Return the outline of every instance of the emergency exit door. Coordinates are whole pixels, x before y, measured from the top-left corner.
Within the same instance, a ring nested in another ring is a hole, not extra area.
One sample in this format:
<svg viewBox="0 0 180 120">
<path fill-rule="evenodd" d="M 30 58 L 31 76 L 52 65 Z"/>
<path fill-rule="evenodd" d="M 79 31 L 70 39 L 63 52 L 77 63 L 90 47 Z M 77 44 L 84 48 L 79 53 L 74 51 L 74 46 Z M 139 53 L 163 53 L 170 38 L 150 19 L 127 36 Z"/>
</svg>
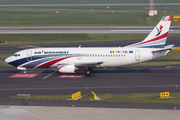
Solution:
<svg viewBox="0 0 180 120">
<path fill-rule="evenodd" d="M 136 50 L 135 55 L 135 59 L 136 61 L 140 61 L 140 51 L 138 50 Z"/>
</svg>

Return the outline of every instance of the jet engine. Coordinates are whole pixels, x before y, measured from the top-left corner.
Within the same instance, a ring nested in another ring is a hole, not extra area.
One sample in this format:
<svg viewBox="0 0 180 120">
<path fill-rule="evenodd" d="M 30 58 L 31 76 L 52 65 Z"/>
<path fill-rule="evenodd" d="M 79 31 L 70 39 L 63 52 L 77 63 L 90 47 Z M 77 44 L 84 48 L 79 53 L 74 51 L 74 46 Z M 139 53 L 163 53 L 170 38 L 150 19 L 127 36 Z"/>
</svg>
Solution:
<svg viewBox="0 0 180 120">
<path fill-rule="evenodd" d="M 57 68 L 59 72 L 64 73 L 75 73 L 75 69 L 76 70 L 78 69 L 73 65 L 65 64 L 67 65 L 58 65 Z"/>
</svg>

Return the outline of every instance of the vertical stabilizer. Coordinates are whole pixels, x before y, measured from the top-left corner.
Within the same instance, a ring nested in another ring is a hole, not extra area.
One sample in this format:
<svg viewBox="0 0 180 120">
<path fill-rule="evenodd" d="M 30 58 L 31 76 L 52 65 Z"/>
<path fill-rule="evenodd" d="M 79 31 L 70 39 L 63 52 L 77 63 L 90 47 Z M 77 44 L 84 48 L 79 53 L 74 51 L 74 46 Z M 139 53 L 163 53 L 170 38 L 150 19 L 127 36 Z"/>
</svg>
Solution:
<svg viewBox="0 0 180 120">
<path fill-rule="evenodd" d="M 164 48 L 169 30 L 172 18 L 172 16 L 164 16 L 161 20 L 151 32 L 146 38 L 142 41 L 141 42 L 126 46 L 126 47 L 130 47 L 145 48 Z"/>
</svg>

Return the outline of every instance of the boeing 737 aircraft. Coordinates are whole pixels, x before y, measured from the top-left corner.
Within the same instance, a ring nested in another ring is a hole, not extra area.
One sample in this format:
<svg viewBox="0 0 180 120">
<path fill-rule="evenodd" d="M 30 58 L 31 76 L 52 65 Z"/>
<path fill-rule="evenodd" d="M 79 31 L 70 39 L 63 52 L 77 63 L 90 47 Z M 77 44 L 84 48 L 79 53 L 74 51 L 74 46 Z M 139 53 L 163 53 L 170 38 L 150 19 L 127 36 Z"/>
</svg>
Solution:
<svg viewBox="0 0 180 120">
<path fill-rule="evenodd" d="M 16 52 L 14 55 L 9 57 L 5 59 L 5 62 L 11 65 L 16 66 L 18 70 L 23 70 L 26 72 L 27 68 L 53 68 L 57 69 L 60 73 L 75 73 L 76 70 L 82 69 L 86 69 L 86 74 L 90 74 L 92 68 L 97 67 L 95 68 L 102 67 L 116 67 L 123 66 L 140 63 L 154 59 L 167 55 L 170 49 L 171 50 L 173 46 L 174 45 L 171 45 L 165 46 L 167 37 L 169 30 L 171 22 L 172 16 L 164 16 L 161 20 L 151 32 L 143 41 L 130 45 L 123 47 L 84 47 L 72 48 L 66 47 L 58 48 L 60 47 L 52 48 L 39 48 L 27 49 Z"/>
</svg>

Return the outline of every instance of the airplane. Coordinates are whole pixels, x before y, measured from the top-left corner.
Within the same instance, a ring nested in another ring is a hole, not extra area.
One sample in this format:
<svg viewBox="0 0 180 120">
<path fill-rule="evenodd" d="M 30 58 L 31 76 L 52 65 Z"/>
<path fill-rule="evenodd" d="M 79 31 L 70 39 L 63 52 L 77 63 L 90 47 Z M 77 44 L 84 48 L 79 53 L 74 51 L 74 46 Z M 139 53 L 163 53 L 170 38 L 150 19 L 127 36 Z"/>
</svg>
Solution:
<svg viewBox="0 0 180 120">
<path fill-rule="evenodd" d="M 27 68 L 53 68 L 57 70 L 61 73 L 74 73 L 80 69 L 85 69 L 85 72 L 88 76 L 91 72 L 93 67 L 94 68 L 105 67 L 103 68 L 112 67 L 117 67 L 124 66 L 141 63 L 147 61 L 155 59 L 167 55 L 174 45 L 169 45 L 165 46 L 170 26 L 172 18 L 172 16 L 164 16 L 160 21 L 150 33 L 143 41 L 137 43 L 122 47 L 80 47 L 82 46 L 72 48 L 68 47 L 61 47 L 43 48 L 34 48 L 22 50 L 15 53 L 11 56 L 5 59 L 5 62 L 11 65 L 16 66 L 18 70 L 22 70 L 26 73 Z"/>
</svg>

